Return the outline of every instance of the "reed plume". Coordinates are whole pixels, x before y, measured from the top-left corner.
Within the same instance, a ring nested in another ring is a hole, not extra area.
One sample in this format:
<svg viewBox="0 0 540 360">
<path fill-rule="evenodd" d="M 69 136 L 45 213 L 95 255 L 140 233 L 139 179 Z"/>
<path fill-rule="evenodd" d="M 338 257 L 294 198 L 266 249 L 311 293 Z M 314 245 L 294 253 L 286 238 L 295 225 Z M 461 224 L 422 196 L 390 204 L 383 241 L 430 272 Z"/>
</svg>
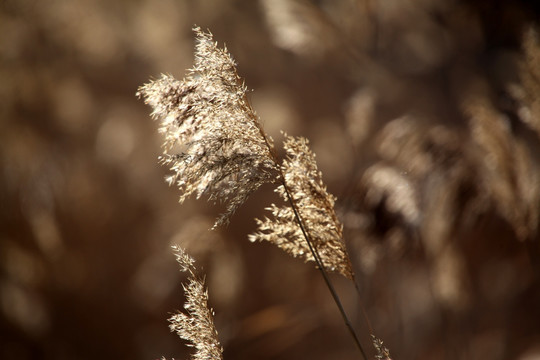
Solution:
<svg viewBox="0 0 540 360">
<path fill-rule="evenodd" d="M 373 345 L 375 348 L 377 352 L 375 359 L 382 360 L 391 360 L 389 351 L 384 345 L 382 340 L 378 338 L 373 335 L 371 335 Z"/>
<path fill-rule="evenodd" d="M 188 282 L 183 285 L 186 298 L 185 308 L 188 313 L 178 312 L 169 318 L 171 331 L 176 332 L 179 337 L 190 342 L 190 346 L 196 347 L 196 352 L 192 355 L 192 359 L 197 360 L 223 360 L 222 354 L 223 350 L 218 339 L 218 334 L 215 328 L 213 319 L 214 315 L 212 310 L 208 307 L 208 293 L 205 287 L 204 280 L 197 277 L 195 273 L 194 259 L 190 256 L 181 248 L 177 246 L 173 246 L 173 251 L 180 266 L 180 271 L 188 273 Z"/>
<path fill-rule="evenodd" d="M 153 108 L 152 117 L 161 120 L 160 132 L 165 135 L 164 150 L 161 162 L 169 167 L 172 173 L 167 180 L 170 184 L 176 184 L 182 190 L 181 203 L 193 194 L 198 198 L 206 194 L 210 200 L 226 203 L 226 210 L 216 221 L 214 227 L 226 223 L 235 210 L 258 188 L 264 183 L 274 181 L 276 174 L 276 163 L 272 154 L 273 147 L 271 141 L 262 130 L 257 117 L 246 98 L 246 89 L 236 71 L 236 64 L 226 49 L 219 49 L 212 39 L 212 35 L 195 28 L 197 41 L 195 63 L 185 79 L 178 81 L 168 74 L 139 88 L 137 95 Z"/>
<path fill-rule="evenodd" d="M 290 185 L 290 195 L 283 184 L 278 186 L 276 190 L 285 202 L 289 202 L 289 195 L 295 205 L 314 246 L 317 251 L 326 270 L 338 272 L 349 279 L 353 279 L 353 273 L 343 239 L 343 228 L 336 215 L 334 209 L 335 197 L 328 193 L 322 179 L 322 173 L 318 170 L 315 160 L 315 155 L 309 148 L 307 139 L 287 136 L 283 146 L 287 153 L 287 158 L 283 160 L 282 169 L 285 183 Z M 282 207 L 272 204 L 267 210 L 272 211 L 273 219 L 256 220 L 259 231 L 249 236 L 250 241 L 268 241 L 276 245 L 294 257 L 300 257 L 307 261 L 315 261 L 296 219 L 293 207 L 288 204 Z"/>
</svg>

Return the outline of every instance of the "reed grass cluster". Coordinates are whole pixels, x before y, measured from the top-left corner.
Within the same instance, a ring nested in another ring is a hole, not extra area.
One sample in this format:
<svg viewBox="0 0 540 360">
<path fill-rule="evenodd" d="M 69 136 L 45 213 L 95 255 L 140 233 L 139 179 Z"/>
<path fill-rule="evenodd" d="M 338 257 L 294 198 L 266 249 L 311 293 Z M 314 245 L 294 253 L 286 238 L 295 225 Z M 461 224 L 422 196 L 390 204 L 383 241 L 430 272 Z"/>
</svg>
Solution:
<svg viewBox="0 0 540 360">
<path fill-rule="evenodd" d="M 327 192 L 315 160 L 315 154 L 310 150 L 306 139 L 285 135 L 284 148 L 288 156 L 280 163 L 271 138 L 266 134 L 246 97 L 246 88 L 237 73 L 234 61 L 225 48 L 221 50 L 213 40 L 211 34 L 195 27 L 197 43 L 195 53 L 195 64 L 185 79 L 179 81 L 167 75 L 140 87 L 138 95 L 153 108 L 152 116 L 161 121 L 160 131 L 164 134 L 164 154 L 161 161 L 168 166 L 172 174 L 167 181 L 178 186 L 181 191 L 180 203 L 193 194 L 199 199 L 203 195 L 212 200 L 226 203 L 227 210 L 216 221 L 214 227 L 224 224 L 239 206 L 244 203 L 251 193 L 265 183 L 279 184 L 276 189 L 286 204 L 281 207 L 273 205 L 269 208 L 273 215 L 272 219 L 257 220 L 259 230 L 248 237 L 252 241 L 267 241 L 274 244 L 292 256 L 316 263 L 363 357 L 366 355 L 326 272 L 336 272 L 354 282 L 354 276 L 342 233 L 342 225 L 337 218 L 334 208 L 335 197 Z M 180 314 L 171 318 L 174 328 L 181 337 L 198 344 L 212 337 L 204 336 L 197 342 L 195 338 L 197 333 L 192 331 L 193 322 L 198 323 L 203 315 L 192 317 Z M 186 290 L 188 297 L 188 311 L 204 313 L 205 297 L 201 295 L 200 283 L 191 281 Z M 181 264 L 189 270 L 190 262 L 180 253 Z M 208 348 L 215 348 L 215 344 L 209 344 Z"/>
<path fill-rule="evenodd" d="M 284 135 L 284 158 L 280 159 L 273 140 L 264 130 L 248 99 L 246 87 L 237 72 L 235 63 L 230 54 L 215 43 L 211 34 L 195 27 L 196 42 L 195 64 L 182 82 L 166 75 L 141 87 L 138 93 L 153 109 L 152 116 L 161 122 L 160 130 L 164 135 L 164 152 L 161 162 L 169 167 L 171 174 L 167 181 L 181 189 L 180 203 L 192 195 L 226 204 L 226 210 L 215 222 L 214 228 L 225 223 L 253 192 L 266 183 L 273 184 L 284 204 L 267 207 L 272 216 L 256 220 L 258 230 L 247 238 L 253 242 L 262 241 L 272 243 L 290 255 L 316 264 L 362 357 L 368 357 L 355 330 L 327 273 L 335 272 L 352 281 L 355 289 L 359 291 L 344 237 L 344 227 L 335 210 L 336 197 L 328 193 L 307 138 Z M 362 235 L 382 222 L 376 215 L 386 216 L 386 229 L 397 242 L 408 238 L 420 241 L 431 263 L 434 280 L 433 293 L 443 307 L 451 309 L 466 309 L 469 300 L 463 288 L 467 286 L 465 260 L 455 240 L 459 229 L 493 209 L 510 224 L 518 240 L 529 241 L 537 236 L 540 198 L 540 171 L 529 140 L 512 132 L 506 119 L 481 88 L 485 85 L 479 81 L 464 92 L 460 105 L 471 135 L 467 142 L 461 141 L 457 130 L 441 125 L 429 126 L 408 115 L 397 118 L 380 129 L 374 138 L 379 159 L 364 171 L 353 191 L 361 200 L 353 207 L 340 211 L 348 219 L 363 219 Z M 532 29 L 524 39 L 525 58 L 520 71 L 522 83 L 509 89 L 509 94 L 515 99 L 519 120 L 538 136 L 538 84 L 538 36 Z M 370 332 L 376 359 L 390 359 L 389 351 L 374 334 L 365 310 L 365 328 Z M 196 343 L 195 337 L 185 332 L 195 319 L 181 315 L 171 319 L 181 337 Z M 363 94 L 358 97 L 360 113 L 369 115 L 370 101 Z M 206 300 L 195 303 L 192 298 L 187 308 L 206 307 Z M 352 134 L 352 139 L 360 143 L 367 140 L 362 134 Z M 214 349 L 216 339 L 204 336 Z M 352 120 L 351 129 L 360 129 Z"/>
</svg>

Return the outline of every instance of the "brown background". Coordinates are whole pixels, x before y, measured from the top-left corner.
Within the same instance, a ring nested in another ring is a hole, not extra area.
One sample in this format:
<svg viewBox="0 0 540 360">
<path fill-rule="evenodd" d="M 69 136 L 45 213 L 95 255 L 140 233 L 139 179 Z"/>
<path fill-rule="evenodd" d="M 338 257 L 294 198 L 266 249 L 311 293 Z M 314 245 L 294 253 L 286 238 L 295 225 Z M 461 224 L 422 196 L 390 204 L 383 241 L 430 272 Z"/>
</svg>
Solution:
<svg viewBox="0 0 540 360">
<path fill-rule="evenodd" d="M 181 279 L 169 245 L 179 242 L 195 257 L 207 282 L 226 359 L 347 359 L 360 358 L 316 270 L 266 244 L 250 244 L 246 237 L 255 227 L 254 220 L 274 198 L 270 186 L 260 190 L 235 214 L 230 225 L 215 232 L 208 231 L 219 208 L 200 200 L 177 205 L 178 190 L 164 184 L 165 169 L 157 164 L 161 140 L 147 107 L 134 96 L 138 86 L 166 72 L 180 79 L 193 60 L 193 25 L 210 29 L 221 44 L 226 43 L 250 89 L 253 106 L 278 145 L 282 142 L 279 130 L 309 138 L 330 191 L 339 197 L 338 210 L 343 217 L 364 305 L 377 335 L 385 341 L 395 359 L 537 359 L 540 355 L 540 295 L 538 275 L 538 235 L 519 241 L 510 223 L 487 204 L 471 225 L 457 228 L 453 237 L 465 269 L 455 287 L 458 300 L 441 303 L 433 293 L 439 279 L 432 268 L 440 259 L 427 256 L 411 228 L 382 207 L 369 207 L 356 185 L 367 167 L 380 160 L 373 137 L 390 121 L 405 115 L 420 119 L 421 128 L 441 123 L 465 138 L 469 128 L 458 102 L 473 78 L 482 78 L 492 94 L 500 94 L 506 84 L 516 80 L 521 39 L 527 25 L 538 21 L 538 6 L 533 2 L 416 0 L 406 1 L 297 1 L 291 11 L 284 1 L 267 2 L 223 0 L 54 1 L 2 0 L 0 4 L 0 359 L 127 359 L 188 358 L 189 347 L 168 330 L 167 317 L 183 305 Z M 353 286 L 336 276 L 334 281 L 369 354 L 373 354 Z M 538 138 L 527 132 L 533 160 L 538 167 Z M 506 98 L 502 95 L 493 101 L 502 109 Z M 284 31 L 284 38 L 275 37 L 276 31 Z M 352 220 L 358 209 L 359 225 Z"/>
</svg>

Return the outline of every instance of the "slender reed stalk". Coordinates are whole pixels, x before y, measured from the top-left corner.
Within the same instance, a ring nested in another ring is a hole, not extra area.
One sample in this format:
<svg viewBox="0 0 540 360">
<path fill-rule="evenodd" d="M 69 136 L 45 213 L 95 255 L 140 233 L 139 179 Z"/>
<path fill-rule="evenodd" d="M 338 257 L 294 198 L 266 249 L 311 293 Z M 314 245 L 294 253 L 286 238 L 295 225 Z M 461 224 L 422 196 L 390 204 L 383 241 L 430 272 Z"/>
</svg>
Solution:
<svg viewBox="0 0 540 360">
<path fill-rule="evenodd" d="M 367 357 L 355 331 L 341 303 L 340 298 L 330 280 L 317 250 L 313 245 L 311 241 L 296 207 L 295 203 L 284 180 L 282 184 L 285 189 L 290 205 L 294 212 L 298 224 L 313 256 L 317 264 L 317 266 L 334 301 L 339 310 L 344 322 L 348 329 L 364 359 L 367 360 Z"/>
</svg>

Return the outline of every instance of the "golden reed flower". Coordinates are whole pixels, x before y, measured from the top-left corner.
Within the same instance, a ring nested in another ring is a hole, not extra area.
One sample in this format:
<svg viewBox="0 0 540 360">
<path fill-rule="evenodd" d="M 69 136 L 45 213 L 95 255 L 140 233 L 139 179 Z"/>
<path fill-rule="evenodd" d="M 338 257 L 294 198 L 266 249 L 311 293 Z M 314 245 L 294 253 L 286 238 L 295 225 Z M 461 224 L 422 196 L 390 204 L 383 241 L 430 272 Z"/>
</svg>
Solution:
<svg viewBox="0 0 540 360">
<path fill-rule="evenodd" d="M 213 312 L 208 305 L 208 293 L 205 287 L 204 280 L 197 277 L 195 273 L 194 260 L 184 250 L 177 246 L 173 246 L 173 251 L 180 266 L 180 271 L 188 273 L 188 282 L 183 285 L 186 298 L 185 308 L 188 313 L 178 312 L 169 318 L 171 331 L 176 332 L 180 338 L 189 341 L 196 350 L 192 357 L 195 360 L 223 360 L 223 350 L 218 339 L 218 334 L 214 324 L 214 316 Z"/>
</svg>

